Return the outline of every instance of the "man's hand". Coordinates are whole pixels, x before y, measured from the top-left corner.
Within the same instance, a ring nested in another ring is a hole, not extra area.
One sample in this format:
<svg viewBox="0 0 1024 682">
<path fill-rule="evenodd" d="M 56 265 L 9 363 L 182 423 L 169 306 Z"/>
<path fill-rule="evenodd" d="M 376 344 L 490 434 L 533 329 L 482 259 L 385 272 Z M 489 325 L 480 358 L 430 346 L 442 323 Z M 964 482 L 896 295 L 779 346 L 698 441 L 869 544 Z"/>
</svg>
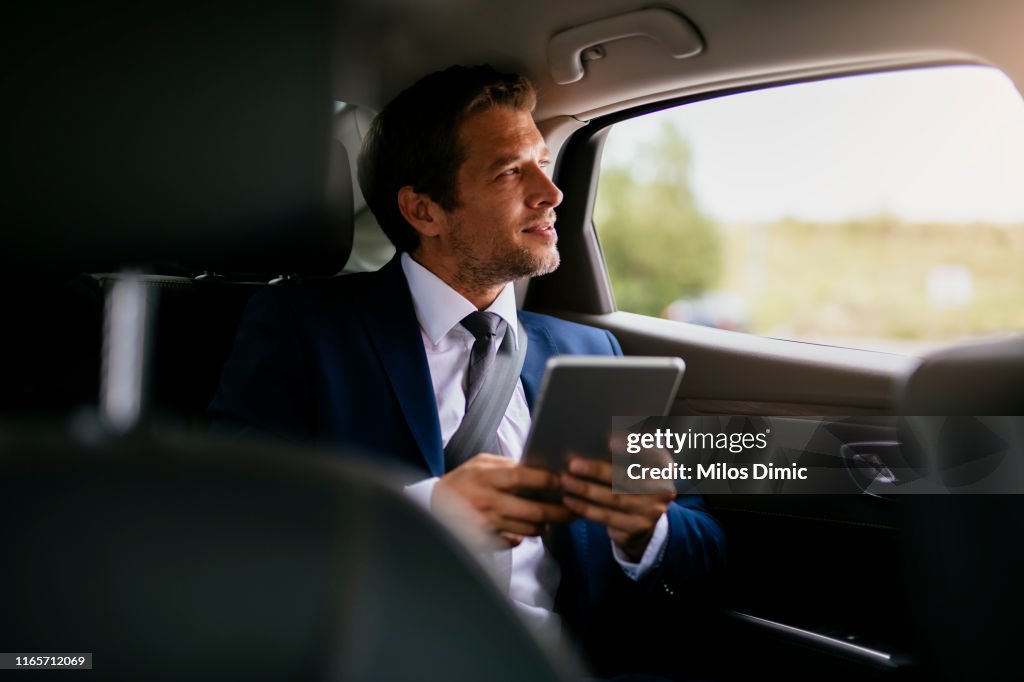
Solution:
<svg viewBox="0 0 1024 682">
<path fill-rule="evenodd" d="M 562 473 L 561 481 L 564 492 L 563 501 L 566 507 L 580 516 L 604 525 L 612 541 L 634 562 L 639 562 L 653 534 L 655 525 L 675 497 L 675 493 L 627 494 L 614 493 L 612 487 L 612 463 L 573 456 L 570 461 L 569 473 Z"/>
<path fill-rule="evenodd" d="M 560 493 L 561 488 L 558 476 L 547 470 L 520 466 L 510 458 L 489 454 L 478 454 L 440 478 L 433 491 L 430 505 L 442 513 L 454 513 L 477 530 L 501 539 L 503 546 L 514 547 L 526 536 L 542 535 L 548 524 L 574 520 L 574 514 L 562 505 L 536 501 L 517 496 L 531 491 Z M 458 512 L 467 508 L 471 511 L 468 516 Z"/>
</svg>

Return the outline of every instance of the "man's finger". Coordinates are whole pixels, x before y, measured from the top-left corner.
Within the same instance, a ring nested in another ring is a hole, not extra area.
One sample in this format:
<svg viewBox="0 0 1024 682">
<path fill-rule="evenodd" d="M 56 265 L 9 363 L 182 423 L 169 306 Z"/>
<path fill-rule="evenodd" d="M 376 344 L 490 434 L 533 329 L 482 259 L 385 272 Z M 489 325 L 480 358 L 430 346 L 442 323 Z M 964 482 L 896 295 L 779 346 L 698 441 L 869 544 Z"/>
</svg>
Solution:
<svg viewBox="0 0 1024 682">
<path fill-rule="evenodd" d="M 539 468 L 520 466 L 513 466 L 508 468 L 495 469 L 488 473 L 490 484 L 499 490 L 512 491 L 527 491 L 531 490 L 544 491 L 557 491 L 560 486 L 558 476 L 549 470 Z"/>
<path fill-rule="evenodd" d="M 507 534 L 514 536 L 526 536 L 530 537 L 542 535 L 545 529 L 545 524 L 537 524 L 515 519 L 506 518 L 496 514 L 487 514 L 486 518 L 491 527 L 492 532 L 500 536 Z"/>
<path fill-rule="evenodd" d="M 649 530 L 651 523 L 648 518 L 620 511 L 601 505 L 591 503 L 581 499 L 570 496 L 566 496 L 563 500 L 567 508 L 580 516 L 605 526 L 610 529 L 621 531 L 628 534 L 640 533 Z"/>
<path fill-rule="evenodd" d="M 561 484 L 564 491 L 576 497 L 608 507 L 619 508 L 623 506 L 622 496 L 616 495 L 609 485 L 591 480 L 577 477 L 570 474 L 563 474 L 561 478 Z"/>
<path fill-rule="evenodd" d="M 588 478 L 597 481 L 604 482 L 611 486 L 612 480 L 612 462 L 603 460 L 594 460 L 576 456 L 570 458 L 569 468 L 569 472 L 578 477 Z"/>
<path fill-rule="evenodd" d="M 563 490 L 570 495 L 588 502 L 600 505 L 624 512 L 646 516 L 659 516 L 664 511 L 664 507 L 674 499 L 675 494 L 617 494 L 609 485 L 575 477 L 568 474 L 563 474 L 562 481 Z"/>
<path fill-rule="evenodd" d="M 502 494 L 496 494 L 490 507 L 491 511 L 503 517 L 540 525 L 551 523 L 563 523 L 572 520 L 573 515 L 564 505 L 525 499 L 514 495 Z"/>
<path fill-rule="evenodd" d="M 650 492 L 642 494 L 619 495 L 614 493 L 612 480 L 613 470 L 612 462 L 592 460 L 576 456 L 570 460 L 570 474 L 563 474 L 560 480 L 563 489 L 571 478 L 583 483 L 596 482 L 597 487 L 592 486 L 578 486 L 568 491 L 575 495 L 591 499 L 605 505 L 627 509 L 644 509 L 648 504 L 647 497 L 654 497 L 667 503 L 675 499 L 676 495 L 673 484 L 667 481 Z M 654 492 L 660 488 L 663 492 Z M 602 485 L 606 490 L 601 490 Z"/>
</svg>

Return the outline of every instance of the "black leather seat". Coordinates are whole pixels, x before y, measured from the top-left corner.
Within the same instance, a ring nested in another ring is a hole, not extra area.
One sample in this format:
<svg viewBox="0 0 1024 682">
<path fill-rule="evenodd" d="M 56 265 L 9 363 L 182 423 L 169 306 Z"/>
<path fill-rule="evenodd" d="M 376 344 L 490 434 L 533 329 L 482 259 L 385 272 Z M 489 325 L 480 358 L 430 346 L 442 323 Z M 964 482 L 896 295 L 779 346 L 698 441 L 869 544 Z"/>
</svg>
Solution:
<svg viewBox="0 0 1024 682">
<path fill-rule="evenodd" d="M 2 429 L 0 437 L 4 473 L 0 480 L 0 532 L 13 549 L 0 564 L 0 583 L 10 586 L 0 618 L 0 640 L 9 652 L 92 653 L 94 674 L 104 680 L 561 680 L 573 669 L 530 637 L 487 576 L 453 537 L 376 474 L 320 455 L 273 447 L 149 435 L 87 444 L 80 438 Z"/>
</svg>

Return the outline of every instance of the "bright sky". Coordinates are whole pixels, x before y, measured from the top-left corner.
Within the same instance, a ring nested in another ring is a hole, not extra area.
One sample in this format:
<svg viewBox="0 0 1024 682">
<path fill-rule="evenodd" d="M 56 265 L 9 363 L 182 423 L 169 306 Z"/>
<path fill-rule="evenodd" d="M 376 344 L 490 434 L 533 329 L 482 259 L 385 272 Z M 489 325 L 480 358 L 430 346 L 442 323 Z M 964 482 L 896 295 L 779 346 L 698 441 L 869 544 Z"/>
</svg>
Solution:
<svg viewBox="0 0 1024 682">
<path fill-rule="evenodd" d="M 616 125 L 605 147 L 606 159 L 632 163 L 637 144 L 657 133 L 661 116 L 671 118 L 689 142 L 693 153 L 692 182 L 700 206 L 713 217 L 723 221 L 771 221 L 786 216 L 807 220 L 829 221 L 871 216 L 884 211 L 914 221 L 962 222 L 967 221 L 1024 222 L 1024 102 L 1010 80 L 994 68 L 959 66 L 860 76 L 758 91 L 696 103 Z"/>
</svg>

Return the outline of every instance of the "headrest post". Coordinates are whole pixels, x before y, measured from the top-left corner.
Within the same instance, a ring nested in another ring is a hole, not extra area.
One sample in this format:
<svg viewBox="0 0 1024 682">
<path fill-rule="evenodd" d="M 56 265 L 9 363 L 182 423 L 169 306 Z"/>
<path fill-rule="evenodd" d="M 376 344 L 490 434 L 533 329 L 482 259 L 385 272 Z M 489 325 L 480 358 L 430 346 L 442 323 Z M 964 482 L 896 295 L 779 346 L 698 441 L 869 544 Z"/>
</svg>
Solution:
<svg viewBox="0 0 1024 682">
<path fill-rule="evenodd" d="M 145 414 L 146 371 L 152 307 L 151 292 L 138 273 L 129 272 L 115 280 L 106 292 L 104 320 L 100 396 L 100 415 L 105 426 L 114 433 L 123 434 L 135 428 Z"/>
</svg>

